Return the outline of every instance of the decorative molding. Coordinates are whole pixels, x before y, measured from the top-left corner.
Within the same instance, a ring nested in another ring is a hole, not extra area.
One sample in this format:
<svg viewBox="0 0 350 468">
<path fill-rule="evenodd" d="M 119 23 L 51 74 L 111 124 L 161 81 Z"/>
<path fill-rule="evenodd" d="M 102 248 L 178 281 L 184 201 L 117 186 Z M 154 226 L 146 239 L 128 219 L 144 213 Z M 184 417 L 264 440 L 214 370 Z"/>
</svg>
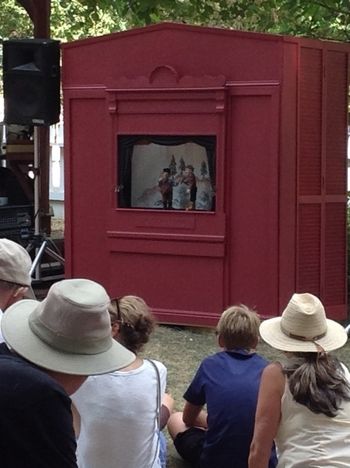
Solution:
<svg viewBox="0 0 350 468">
<path fill-rule="evenodd" d="M 221 92 L 217 92 L 216 95 L 216 112 L 221 113 L 223 113 L 225 110 L 225 94 Z"/>
<path fill-rule="evenodd" d="M 117 113 L 118 107 L 117 98 L 115 94 L 109 93 L 108 94 L 108 110 L 110 114 L 112 114 Z"/>
<path fill-rule="evenodd" d="M 158 66 L 150 73 L 148 81 L 150 85 L 154 86 L 167 87 L 176 87 L 179 82 L 179 75 L 177 71 L 172 67 L 168 65 L 161 65 L 163 66 Z"/>
<path fill-rule="evenodd" d="M 142 89 L 151 89 L 168 88 L 173 89 L 192 88 L 216 88 L 225 86 L 226 82 L 226 77 L 222 75 L 213 76 L 209 75 L 201 75 L 197 76 L 189 75 L 185 75 L 181 76 L 175 68 L 169 65 L 166 64 L 155 67 L 148 76 L 143 75 L 132 77 L 123 76 L 115 78 L 110 77 L 106 85 L 109 90 Z"/>
</svg>

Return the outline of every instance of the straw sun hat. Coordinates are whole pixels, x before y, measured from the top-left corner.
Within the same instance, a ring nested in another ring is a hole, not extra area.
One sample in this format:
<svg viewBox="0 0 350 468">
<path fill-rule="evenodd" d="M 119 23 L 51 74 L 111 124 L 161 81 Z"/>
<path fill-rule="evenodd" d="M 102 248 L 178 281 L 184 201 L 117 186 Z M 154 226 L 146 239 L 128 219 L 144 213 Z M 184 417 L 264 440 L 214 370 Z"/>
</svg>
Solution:
<svg viewBox="0 0 350 468">
<path fill-rule="evenodd" d="M 302 294 L 294 294 L 283 312 L 281 317 L 277 317 L 266 320 L 260 325 L 260 333 L 262 338 L 271 346 L 279 350 L 293 352 L 317 352 L 321 348 L 326 351 L 331 351 L 342 347 L 347 342 L 347 334 L 345 330 L 341 325 L 334 321 L 326 318 L 324 307 L 319 299 L 315 296 L 308 293 Z"/>
<path fill-rule="evenodd" d="M 82 375 L 102 374 L 116 370 L 128 365 L 135 360 L 135 355 L 113 339 L 112 340 L 110 318 L 107 308 L 110 300 L 104 288 L 94 281 L 83 279 L 61 280 L 51 286 L 46 298 L 41 302 L 33 300 L 21 300 L 9 307 L 2 318 L 1 325 L 2 333 L 6 342 L 16 353 L 40 367 L 67 374 Z"/>
</svg>

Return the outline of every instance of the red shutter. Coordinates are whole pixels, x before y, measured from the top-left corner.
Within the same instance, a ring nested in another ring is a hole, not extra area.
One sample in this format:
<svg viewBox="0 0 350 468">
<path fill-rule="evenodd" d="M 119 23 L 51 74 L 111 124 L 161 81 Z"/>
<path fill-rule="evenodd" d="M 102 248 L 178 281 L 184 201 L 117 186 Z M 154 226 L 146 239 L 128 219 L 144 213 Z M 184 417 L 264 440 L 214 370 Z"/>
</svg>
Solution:
<svg viewBox="0 0 350 468">
<path fill-rule="evenodd" d="M 300 54 L 299 113 L 298 177 L 297 192 L 298 205 L 297 254 L 297 291 L 302 292 L 310 292 L 320 296 L 326 306 L 330 306 L 334 318 L 345 318 L 346 290 L 346 151 L 347 107 L 347 53 L 339 51 L 301 47 Z"/>
</svg>

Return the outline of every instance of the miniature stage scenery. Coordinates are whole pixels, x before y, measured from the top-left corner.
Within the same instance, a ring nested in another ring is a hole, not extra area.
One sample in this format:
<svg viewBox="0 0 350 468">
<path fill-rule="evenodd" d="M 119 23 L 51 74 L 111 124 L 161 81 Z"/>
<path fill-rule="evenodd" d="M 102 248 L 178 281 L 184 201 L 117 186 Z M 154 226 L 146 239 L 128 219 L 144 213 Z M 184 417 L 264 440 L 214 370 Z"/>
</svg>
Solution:
<svg viewBox="0 0 350 468">
<path fill-rule="evenodd" d="M 158 208 L 186 210 L 191 209 L 212 211 L 213 207 L 213 198 L 214 194 L 207 153 L 205 147 L 193 142 L 171 146 L 157 144 L 146 141 L 135 145 L 132 157 L 131 208 Z"/>
</svg>

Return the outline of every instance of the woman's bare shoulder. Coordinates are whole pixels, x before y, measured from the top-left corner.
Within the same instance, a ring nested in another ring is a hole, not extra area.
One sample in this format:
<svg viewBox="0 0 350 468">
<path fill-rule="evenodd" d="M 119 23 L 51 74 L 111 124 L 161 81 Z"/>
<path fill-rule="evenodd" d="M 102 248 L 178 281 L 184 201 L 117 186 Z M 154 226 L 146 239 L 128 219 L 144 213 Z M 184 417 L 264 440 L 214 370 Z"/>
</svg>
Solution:
<svg viewBox="0 0 350 468">
<path fill-rule="evenodd" d="M 279 362 L 273 362 L 266 366 L 263 372 L 262 379 L 262 384 L 270 389 L 275 388 L 273 389 L 278 389 L 283 393 L 285 382 L 285 376 L 283 372 L 282 364 Z"/>
</svg>

